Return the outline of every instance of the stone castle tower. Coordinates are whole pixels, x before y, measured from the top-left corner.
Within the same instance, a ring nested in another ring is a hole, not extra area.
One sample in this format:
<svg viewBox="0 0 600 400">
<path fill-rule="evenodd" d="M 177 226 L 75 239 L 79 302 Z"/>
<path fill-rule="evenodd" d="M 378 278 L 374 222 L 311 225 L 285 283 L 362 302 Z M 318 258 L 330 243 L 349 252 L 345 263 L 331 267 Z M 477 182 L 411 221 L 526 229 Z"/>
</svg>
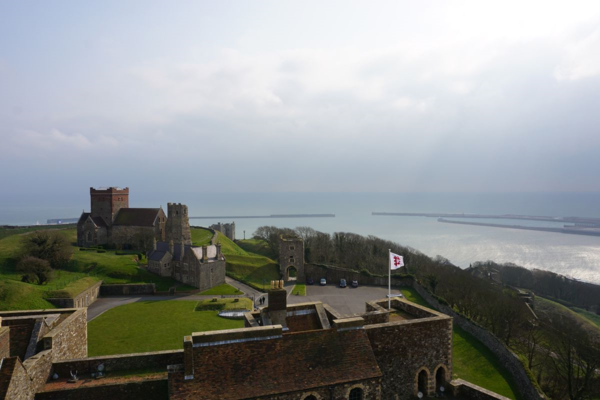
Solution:
<svg viewBox="0 0 600 400">
<path fill-rule="evenodd" d="M 284 281 L 297 280 L 300 282 L 304 282 L 305 277 L 304 268 L 304 244 L 302 238 L 290 236 L 281 235 L 279 241 L 279 253 L 280 275 Z"/>
<path fill-rule="evenodd" d="M 186 245 L 192 245 L 191 236 L 191 232 L 189 223 L 188 208 L 187 206 L 180 203 L 168 203 L 168 216 L 166 226 L 166 241 L 168 242 L 172 241 L 175 243 L 182 243 Z"/>
<path fill-rule="evenodd" d="M 129 188 L 122 189 L 111 187 L 109 188 L 102 188 L 98 189 L 90 188 L 91 208 L 91 214 L 92 218 L 101 217 L 109 227 L 112 225 L 115 216 L 120 209 L 129 207 Z"/>
</svg>

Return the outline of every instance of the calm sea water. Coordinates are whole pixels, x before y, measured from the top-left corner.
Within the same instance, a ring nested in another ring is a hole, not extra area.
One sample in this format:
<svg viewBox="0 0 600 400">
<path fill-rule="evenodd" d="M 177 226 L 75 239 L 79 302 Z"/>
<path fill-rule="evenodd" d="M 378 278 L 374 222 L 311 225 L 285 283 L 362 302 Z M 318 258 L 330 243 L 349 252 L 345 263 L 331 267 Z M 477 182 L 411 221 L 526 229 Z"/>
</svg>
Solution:
<svg viewBox="0 0 600 400">
<path fill-rule="evenodd" d="M 430 256 L 442 255 L 460 267 L 468 267 L 471 262 L 490 260 L 498 262 L 511 262 L 529 268 L 541 268 L 590 282 L 600 283 L 600 238 L 565 234 L 439 223 L 435 218 L 413 217 L 392 217 L 372 216 L 370 212 L 426 212 L 512 214 L 600 217 L 600 193 L 549 193 L 541 194 L 513 193 L 505 194 L 407 194 L 281 193 L 267 194 L 245 193 L 177 193 L 169 194 L 136 192 L 132 190 L 130 197 L 130 207 L 166 207 L 167 202 L 180 202 L 188 205 L 191 216 L 264 215 L 276 214 L 335 213 L 336 218 L 239 219 L 235 220 L 237 238 L 250 237 L 260 225 L 274 225 L 280 227 L 310 226 L 324 232 L 346 231 L 385 238 L 416 249 Z M 78 217 L 82 210 L 90 211 L 88 191 L 68 197 L 60 193 L 21 198 L 0 195 L 0 224 L 13 224 L 17 225 L 43 223 L 49 218 Z M 226 219 L 191 219 L 191 225 L 207 226 L 216 222 L 232 222 Z M 495 220 L 496 223 L 530 224 L 523 221 L 517 222 Z"/>
</svg>

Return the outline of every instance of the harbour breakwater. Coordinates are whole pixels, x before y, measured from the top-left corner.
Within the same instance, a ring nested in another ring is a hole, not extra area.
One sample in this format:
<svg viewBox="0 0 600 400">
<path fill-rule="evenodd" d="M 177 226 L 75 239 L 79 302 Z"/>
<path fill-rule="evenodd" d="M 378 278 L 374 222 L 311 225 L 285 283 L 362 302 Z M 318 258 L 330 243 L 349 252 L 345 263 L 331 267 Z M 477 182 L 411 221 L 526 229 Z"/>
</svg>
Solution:
<svg viewBox="0 0 600 400">
<path fill-rule="evenodd" d="M 564 217 L 542 216 L 518 215 L 505 214 L 503 215 L 478 214 L 429 213 L 401 213 L 379 212 L 371 212 L 375 216 L 394 216 L 423 217 L 438 218 L 437 222 L 466 225 L 527 230 L 591 236 L 600 236 L 600 219 L 596 218 L 582 217 Z M 573 224 L 560 227 L 527 226 L 512 224 L 499 224 L 484 222 L 460 221 L 454 220 L 457 218 L 477 219 L 526 220 Z M 453 218 L 452 220 L 446 218 Z"/>
</svg>

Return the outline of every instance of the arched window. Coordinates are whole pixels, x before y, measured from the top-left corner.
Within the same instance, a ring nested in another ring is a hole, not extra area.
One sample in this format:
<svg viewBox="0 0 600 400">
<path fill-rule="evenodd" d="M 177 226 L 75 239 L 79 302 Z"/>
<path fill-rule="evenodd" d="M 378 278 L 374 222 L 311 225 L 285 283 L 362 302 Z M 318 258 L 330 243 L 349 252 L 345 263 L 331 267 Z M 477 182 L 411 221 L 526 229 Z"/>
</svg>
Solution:
<svg viewBox="0 0 600 400">
<path fill-rule="evenodd" d="M 428 393 L 427 389 L 428 381 L 428 375 L 427 371 L 423 370 L 421 370 L 418 375 L 417 384 L 417 390 L 422 393 L 426 396 Z"/>
<path fill-rule="evenodd" d="M 440 388 L 445 386 L 446 382 L 445 378 L 446 376 L 446 371 L 444 366 L 439 366 L 437 370 L 435 375 L 436 383 L 436 391 L 442 391 Z"/>
<path fill-rule="evenodd" d="M 349 396 L 349 400 L 363 400 L 363 390 L 360 388 L 355 388 L 351 390 Z"/>
<path fill-rule="evenodd" d="M 92 241 L 92 234 L 91 232 L 87 232 L 87 241 L 90 242 Z"/>
</svg>

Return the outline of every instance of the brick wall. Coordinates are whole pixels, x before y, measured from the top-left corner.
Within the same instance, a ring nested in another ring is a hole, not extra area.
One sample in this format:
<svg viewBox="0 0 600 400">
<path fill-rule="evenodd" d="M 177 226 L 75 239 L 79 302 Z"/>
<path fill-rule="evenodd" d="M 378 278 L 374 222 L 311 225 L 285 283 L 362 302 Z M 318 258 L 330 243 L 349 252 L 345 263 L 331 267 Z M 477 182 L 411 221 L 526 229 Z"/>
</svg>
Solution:
<svg viewBox="0 0 600 400">
<path fill-rule="evenodd" d="M 37 400 L 95 400 L 120 399 L 168 400 L 168 385 L 166 379 L 156 379 L 154 380 L 148 380 L 140 382 L 129 382 L 120 384 L 96 386 L 65 390 L 38 393 L 35 398 Z"/>
<path fill-rule="evenodd" d="M 166 371 L 168 365 L 174 365 L 183 363 L 183 350 L 177 350 L 173 351 L 166 351 L 145 353 L 97 357 L 68 360 L 53 363 L 54 371 L 60 376 L 69 376 L 69 370 L 77 370 L 79 374 L 86 374 L 96 372 L 99 365 L 104 364 L 105 372 L 132 370 L 150 368 L 162 368 Z"/>
<path fill-rule="evenodd" d="M 419 319 L 383 324 L 368 325 L 364 327 L 367 333 L 380 369 L 383 373 L 382 386 L 382 399 L 392 399 L 396 394 L 402 399 L 416 395 L 417 379 L 419 371 L 425 369 L 428 375 L 427 388 L 428 394 L 433 394 L 435 387 L 435 374 L 440 366 L 446 367 L 446 378 L 449 382 L 451 376 L 452 352 L 452 319 L 447 317 L 434 317 L 425 319 Z"/>
<path fill-rule="evenodd" d="M 153 294 L 156 292 L 155 283 L 150 283 L 148 284 L 104 284 L 100 286 L 100 295 L 105 296 L 115 296 L 132 295 Z"/>
<path fill-rule="evenodd" d="M 537 390 L 528 377 L 523 366 L 516 355 L 511 351 L 497 338 L 493 334 L 457 313 L 448 306 L 442 304 L 420 285 L 415 284 L 414 288 L 431 306 L 444 313 L 454 318 L 454 322 L 477 339 L 497 357 L 501 365 L 511 374 L 522 397 L 529 399 L 541 399 L 543 397 Z"/>
</svg>

